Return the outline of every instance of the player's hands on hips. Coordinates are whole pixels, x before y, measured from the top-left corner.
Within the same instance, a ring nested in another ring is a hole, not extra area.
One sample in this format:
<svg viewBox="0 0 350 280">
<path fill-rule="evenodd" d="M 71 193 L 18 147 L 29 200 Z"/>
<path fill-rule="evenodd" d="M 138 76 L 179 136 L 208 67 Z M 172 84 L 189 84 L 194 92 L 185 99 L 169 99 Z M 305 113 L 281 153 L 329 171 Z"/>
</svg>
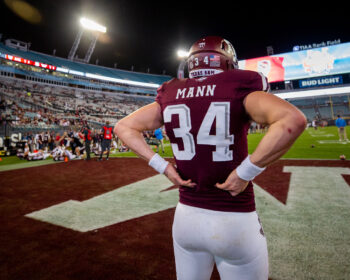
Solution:
<svg viewBox="0 0 350 280">
<path fill-rule="evenodd" d="M 249 182 L 250 181 L 246 181 L 238 177 L 236 170 L 233 170 L 227 178 L 225 182 L 221 184 L 220 183 L 216 183 L 215 185 L 217 188 L 225 190 L 229 192 L 233 196 L 235 196 L 244 191 L 247 186 Z"/>
<path fill-rule="evenodd" d="M 169 163 L 164 172 L 164 176 L 165 174 L 169 180 L 176 185 L 184 186 L 189 187 L 193 187 L 197 184 L 191 181 L 191 179 L 187 180 L 186 181 L 181 178 L 173 164 Z"/>
</svg>

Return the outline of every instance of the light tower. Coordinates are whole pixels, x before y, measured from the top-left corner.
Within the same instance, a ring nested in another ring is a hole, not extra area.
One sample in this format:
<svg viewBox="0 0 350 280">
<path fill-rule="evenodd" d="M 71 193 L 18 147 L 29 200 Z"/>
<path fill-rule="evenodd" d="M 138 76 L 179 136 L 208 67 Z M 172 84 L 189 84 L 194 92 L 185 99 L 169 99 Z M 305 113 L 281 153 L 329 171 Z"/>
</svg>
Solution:
<svg viewBox="0 0 350 280">
<path fill-rule="evenodd" d="M 99 24 L 91 20 L 85 18 L 81 18 L 80 21 L 80 28 L 68 56 L 68 59 L 82 61 L 86 63 L 89 63 L 92 54 L 95 48 L 98 37 L 100 33 L 106 33 L 106 27 Z M 80 59 L 75 57 L 82 37 L 85 30 L 91 31 L 90 32 L 92 36 L 90 43 L 90 45 L 83 59 Z"/>
</svg>

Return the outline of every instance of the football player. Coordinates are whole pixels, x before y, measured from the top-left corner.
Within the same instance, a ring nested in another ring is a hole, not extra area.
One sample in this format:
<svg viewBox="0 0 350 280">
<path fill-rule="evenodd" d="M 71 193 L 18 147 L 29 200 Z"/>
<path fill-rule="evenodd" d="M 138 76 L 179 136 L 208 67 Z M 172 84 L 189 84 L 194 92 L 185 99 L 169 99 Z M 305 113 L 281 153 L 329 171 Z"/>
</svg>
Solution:
<svg viewBox="0 0 350 280">
<path fill-rule="evenodd" d="M 27 159 L 28 156 L 30 152 L 30 149 L 28 143 L 25 143 L 24 148 L 25 149 L 18 149 L 17 153 L 17 157 L 19 157 L 21 159 Z"/>
<path fill-rule="evenodd" d="M 65 148 L 65 146 L 58 146 L 51 152 L 51 156 L 52 156 L 54 161 L 64 161 L 66 156 L 69 160 L 72 160 L 78 157 Z"/>
<path fill-rule="evenodd" d="M 48 152 L 44 150 L 34 150 L 33 152 L 29 152 L 27 156 L 27 160 L 29 161 L 40 160 L 44 160 L 52 155 Z"/>
<path fill-rule="evenodd" d="M 268 80 L 261 74 L 253 71 L 239 70 L 235 51 L 231 43 L 221 37 L 209 36 L 199 40 L 191 47 L 187 61 L 189 78 L 174 78 L 160 87 L 155 102 L 136 111 L 118 122 L 115 127 L 115 134 L 158 172 L 166 175 L 170 181 L 179 186 L 180 200 L 176 208 L 173 226 L 173 241 L 177 275 L 178 279 L 210 279 L 215 262 L 221 279 L 268 280 L 268 257 L 266 241 L 256 210 L 252 180 L 270 164 L 280 158 L 291 146 L 305 128 L 306 118 L 296 107 L 268 92 Z M 170 163 L 151 150 L 142 136 L 141 131 L 157 129 L 164 125 L 173 150 L 176 166 Z M 247 133 L 251 121 L 268 126 L 268 130 L 254 152 L 248 156 L 247 141 Z"/>
<path fill-rule="evenodd" d="M 69 140 L 70 146 L 73 154 L 77 156 L 76 157 L 77 159 L 81 159 L 81 154 L 84 152 L 85 148 L 81 142 L 81 138 L 79 135 L 79 133 L 71 131 L 68 135 L 67 140 Z"/>
</svg>

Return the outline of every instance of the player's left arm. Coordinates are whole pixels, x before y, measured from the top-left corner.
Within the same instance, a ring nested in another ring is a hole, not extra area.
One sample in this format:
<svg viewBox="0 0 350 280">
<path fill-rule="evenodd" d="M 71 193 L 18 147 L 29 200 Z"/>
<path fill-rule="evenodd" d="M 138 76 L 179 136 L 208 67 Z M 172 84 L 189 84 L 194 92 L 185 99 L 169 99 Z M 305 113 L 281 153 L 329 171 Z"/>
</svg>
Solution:
<svg viewBox="0 0 350 280">
<path fill-rule="evenodd" d="M 121 140 L 125 144 L 140 157 L 150 163 L 150 160 L 154 158 L 155 153 L 146 142 L 143 136 L 143 131 L 148 130 L 154 130 L 163 125 L 163 120 L 160 106 L 156 101 L 141 108 L 119 121 L 117 123 L 114 128 L 114 132 Z M 163 172 L 175 185 L 179 185 L 191 187 L 195 185 L 189 180 L 186 181 L 181 178 L 173 165 L 169 163 Z M 159 162 L 163 160 L 159 158 Z"/>
<path fill-rule="evenodd" d="M 246 97 L 244 105 L 248 113 L 255 122 L 269 125 L 269 129 L 251 156 L 251 162 L 260 167 L 265 167 L 277 160 L 288 151 L 295 141 L 305 129 L 307 122 L 305 115 L 297 108 L 288 102 L 271 94 L 263 92 L 253 92 Z"/>
<path fill-rule="evenodd" d="M 288 151 L 295 141 L 304 130 L 306 126 L 306 119 L 303 113 L 298 109 L 286 101 L 271 94 L 264 92 L 259 91 L 248 94 L 244 101 L 244 106 L 247 112 L 250 116 L 252 120 L 260 124 L 265 124 L 269 126 L 269 129 L 258 145 L 254 152 L 242 162 L 242 164 L 233 171 L 231 173 L 224 183 L 220 184 L 216 184 L 217 187 L 229 191 L 233 196 L 238 194 L 245 189 L 249 181 L 262 171 L 265 167 L 277 160 Z"/>
</svg>

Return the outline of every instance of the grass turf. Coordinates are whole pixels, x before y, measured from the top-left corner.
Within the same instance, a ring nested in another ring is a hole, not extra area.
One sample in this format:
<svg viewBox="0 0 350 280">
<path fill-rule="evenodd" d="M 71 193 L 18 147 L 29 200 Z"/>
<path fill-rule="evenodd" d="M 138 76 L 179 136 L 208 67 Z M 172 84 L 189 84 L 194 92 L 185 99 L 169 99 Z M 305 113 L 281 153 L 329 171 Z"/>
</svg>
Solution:
<svg viewBox="0 0 350 280">
<path fill-rule="evenodd" d="M 334 125 L 329 127 L 319 128 L 315 130 L 311 128 L 306 129 L 296 141 L 291 148 L 282 158 L 297 159 L 339 159 L 340 155 L 344 154 L 350 160 L 350 142 L 340 142 L 337 129 Z M 253 152 L 265 134 L 263 133 L 248 134 L 248 151 L 250 155 Z M 173 157 L 172 150 L 170 144 L 166 140 L 165 145 L 165 154 L 159 153 L 165 157 Z M 111 156 L 119 157 L 132 157 L 136 155 L 132 152 L 125 152 L 123 153 L 118 153 Z M 347 127 L 347 135 L 350 135 L 350 127 Z"/>
<path fill-rule="evenodd" d="M 348 160 L 350 157 L 350 142 L 343 142 L 339 141 L 338 132 L 336 126 L 331 126 L 329 127 L 319 128 L 316 130 L 312 128 L 306 129 L 302 134 L 296 141 L 291 148 L 282 158 L 297 159 L 339 159 L 339 155 L 345 155 Z M 265 134 L 258 133 L 256 134 L 250 134 L 248 137 L 248 150 L 250 154 L 255 150 L 258 144 L 264 135 Z M 350 127 L 347 127 L 347 135 L 350 135 Z"/>
</svg>

